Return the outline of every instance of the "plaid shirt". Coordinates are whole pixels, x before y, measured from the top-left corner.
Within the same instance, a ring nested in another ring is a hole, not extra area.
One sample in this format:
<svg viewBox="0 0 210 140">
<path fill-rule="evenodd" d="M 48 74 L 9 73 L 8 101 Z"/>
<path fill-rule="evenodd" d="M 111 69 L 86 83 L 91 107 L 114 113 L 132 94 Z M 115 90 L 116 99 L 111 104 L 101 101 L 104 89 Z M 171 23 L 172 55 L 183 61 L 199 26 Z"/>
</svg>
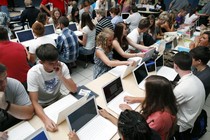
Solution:
<svg viewBox="0 0 210 140">
<path fill-rule="evenodd" d="M 73 31 L 72 31 L 67 27 L 63 29 L 61 34 L 62 35 L 58 36 L 57 43 L 57 48 L 59 52 L 59 55 L 61 59 L 61 61 L 64 61 L 64 63 L 67 63 L 75 61 L 77 59 L 79 52 L 78 54 L 79 46 L 77 36 L 75 35 Z"/>
</svg>

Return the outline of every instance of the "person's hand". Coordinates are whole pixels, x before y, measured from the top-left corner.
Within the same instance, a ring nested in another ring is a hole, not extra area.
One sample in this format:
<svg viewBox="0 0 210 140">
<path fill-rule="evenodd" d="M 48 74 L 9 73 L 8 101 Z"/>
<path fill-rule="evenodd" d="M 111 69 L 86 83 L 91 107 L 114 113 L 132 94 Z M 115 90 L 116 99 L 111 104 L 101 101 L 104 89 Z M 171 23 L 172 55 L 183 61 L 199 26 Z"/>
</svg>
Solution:
<svg viewBox="0 0 210 140">
<path fill-rule="evenodd" d="M 124 110 L 129 109 L 127 110 L 132 110 L 132 108 L 127 104 L 120 104 L 119 107 L 120 109 L 124 111 Z"/>
<path fill-rule="evenodd" d="M 129 63 L 126 65 L 136 66 L 137 65 L 135 61 L 126 61 Z"/>
<path fill-rule="evenodd" d="M 58 77 L 61 77 L 62 75 L 62 67 L 60 62 L 58 62 L 57 66 L 54 67 L 54 69 Z"/>
<path fill-rule="evenodd" d="M 140 57 L 144 58 L 145 57 L 145 53 L 137 53 L 137 56 Z"/>
<path fill-rule="evenodd" d="M 104 109 L 100 109 L 99 112 L 99 114 L 103 117 L 107 119 L 108 117 L 109 119 L 110 114 Z"/>
<path fill-rule="evenodd" d="M 0 132 L 0 140 L 7 140 L 8 138 L 8 132 L 6 131 L 4 132 Z"/>
<path fill-rule="evenodd" d="M 193 41 L 191 41 L 189 45 L 190 50 L 193 50 L 191 49 L 195 48 L 195 42 Z"/>
<path fill-rule="evenodd" d="M 48 118 L 46 121 L 44 121 L 45 126 L 47 130 L 47 131 L 54 132 L 58 130 L 57 126 L 52 120 Z"/>
<path fill-rule="evenodd" d="M 2 109 L 6 109 L 7 105 L 8 105 L 5 99 L 5 93 L 1 91 L 0 94 L 0 108 Z"/>
<path fill-rule="evenodd" d="M 124 102 L 129 103 L 127 104 L 131 104 L 136 103 L 135 100 L 136 97 L 126 96 L 124 98 Z"/>
<path fill-rule="evenodd" d="M 68 137 L 69 135 L 69 140 L 79 140 L 79 138 L 74 130 L 70 132 L 69 131 Z"/>
</svg>

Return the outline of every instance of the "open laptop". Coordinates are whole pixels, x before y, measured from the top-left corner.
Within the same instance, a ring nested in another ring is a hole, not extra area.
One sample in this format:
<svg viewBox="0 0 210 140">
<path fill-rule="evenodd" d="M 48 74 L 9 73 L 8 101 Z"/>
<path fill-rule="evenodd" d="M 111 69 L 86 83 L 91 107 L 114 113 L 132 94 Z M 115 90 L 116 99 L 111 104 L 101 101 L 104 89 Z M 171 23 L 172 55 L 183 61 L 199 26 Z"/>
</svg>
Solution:
<svg viewBox="0 0 210 140">
<path fill-rule="evenodd" d="M 34 35 L 31 29 L 27 29 L 27 30 L 16 31 L 15 34 L 17 38 L 17 41 L 22 44 L 26 47 L 31 46 L 29 45 L 33 44 L 34 39 Z"/>
<path fill-rule="evenodd" d="M 140 89 L 145 90 L 145 80 L 148 76 L 148 71 L 146 67 L 146 65 L 147 64 L 143 63 L 135 69 L 133 71 L 133 75 L 135 80 L 137 84 Z"/>
<path fill-rule="evenodd" d="M 129 17 L 130 13 L 121 13 L 121 16 L 123 20 L 125 20 Z"/>
<path fill-rule="evenodd" d="M 145 53 L 144 57 L 143 57 L 141 62 L 145 62 L 151 59 L 154 53 L 156 48 L 153 48 L 151 49 L 146 52 Z"/>
<path fill-rule="evenodd" d="M 155 61 L 155 66 L 156 74 L 162 76 L 166 78 L 170 81 L 174 81 L 175 77 L 176 79 L 177 73 L 173 68 L 172 68 L 165 66 L 164 65 L 164 59 L 163 55 L 160 55 Z"/>
<path fill-rule="evenodd" d="M 130 74 L 137 65 L 138 64 L 142 61 L 142 58 L 138 57 L 141 59 L 136 60 L 136 65 L 132 66 L 131 65 L 127 66 L 126 65 L 116 66 L 116 67 L 111 69 L 109 72 L 110 73 L 115 76 L 117 77 L 121 76 L 121 78 L 124 78 Z M 133 61 L 135 61 L 134 59 Z"/>
<path fill-rule="evenodd" d="M 72 109 L 71 113 L 66 117 L 66 120 L 69 127 L 70 131 L 76 131 L 77 135 L 78 135 L 79 139 L 84 140 L 110 140 L 117 132 L 117 127 L 112 123 L 108 120 L 104 118 L 100 115 L 99 114 L 95 100 L 94 96 L 93 96 L 87 100 L 85 101 L 87 102 L 83 103 L 76 107 Z"/>
<path fill-rule="evenodd" d="M 159 54 L 163 54 L 165 50 L 166 42 L 163 40 L 162 39 L 159 43 L 159 44 L 156 49 L 159 53 Z"/>
<path fill-rule="evenodd" d="M 68 27 L 68 28 L 74 32 L 77 36 L 82 36 L 84 34 L 80 31 L 78 31 L 76 23 L 70 23 Z"/>
<path fill-rule="evenodd" d="M 58 35 L 57 33 L 56 35 L 54 24 L 49 24 L 45 25 L 45 30 L 44 35 L 54 39 L 57 39 Z"/>
<path fill-rule="evenodd" d="M 50 140 L 49 136 L 45 128 L 42 127 L 40 128 L 30 135 L 23 140 Z"/>
<path fill-rule="evenodd" d="M 119 115 L 120 114 L 122 110 L 119 107 L 119 105 L 123 103 L 124 104 L 126 104 L 126 102 L 124 102 L 124 97 L 127 96 L 132 96 L 131 94 L 125 91 L 124 90 L 122 84 L 121 78 L 119 77 L 117 77 L 117 78 L 110 82 L 102 88 L 103 90 L 104 95 L 107 105 L 107 107 Z M 132 109 L 135 110 L 139 105 L 139 103 L 134 103 L 136 104 L 129 104 Z"/>
</svg>

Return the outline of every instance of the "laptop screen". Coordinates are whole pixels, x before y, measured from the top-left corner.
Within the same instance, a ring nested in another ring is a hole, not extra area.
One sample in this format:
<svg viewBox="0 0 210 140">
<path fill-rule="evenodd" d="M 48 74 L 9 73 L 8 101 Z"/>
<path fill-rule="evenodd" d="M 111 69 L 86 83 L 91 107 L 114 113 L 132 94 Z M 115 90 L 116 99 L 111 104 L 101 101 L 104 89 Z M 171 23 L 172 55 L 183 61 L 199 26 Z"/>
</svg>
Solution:
<svg viewBox="0 0 210 140">
<path fill-rule="evenodd" d="M 75 23 L 71 24 L 69 24 L 68 28 L 73 31 L 77 31 L 77 27 Z"/>
<path fill-rule="evenodd" d="M 54 34 L 55 32 L 54 25 L 52 24 L 48 25 L 45 25 L 45 30 L 44 35 Z"/>
<path fill-rule="evenodd" d="M 159 56 L 156 60 L 156 72 L 164 65 L 163 56 L 162 54 L 161 56 Z"/>
<path fill-rule="evenodd" d="M 175 48 L 178 44 L 178 42 L 176 36 L 173 40 L 173 48 Z"/>
<path fill-rule="evenodd" d="M 103 88 L 103 89 L 107 103 L 108 103 L 123 91 L 122 83 L 120 77 L 119 77 L 113 81 Z"/>
<path fill-rule="evenodd" d="M 34 39 L 34 37 L 32 31 L 33 30 L 23 30 L 25 31 L 16 32 L 16 34 L 18 38 L 19 42 L 22 42 Z"/>
<path fill-rule="evenodd" d="M 68 115 L 68 119 L 71 126 L 72 130 L 78 131 L 81 128 L 92 119 L 96 116 L 97 116 L 97 112 L 95 102 L 93 97 L 92 99 L 91 99 L 86 103 L 70 114 Z"/>
<path fill-rule="evenodd" d="M 145 64 L 146 63 L 141 63 L 143 64 L 139 66 L 134 72 L 135 77 L 138 84 L 140 84 L 148 75 L 147 70 Z"/>
<path fill-rule="evenodd" d="M 121 15 L 122 19 L 127 19 L 128 18 L 130 14 L 128 13 L 122 13 Z"/>
<path fill-rule="evenodd" d="M 23 140 L 49 140 L 49 136 L 47 134 L 46 130 L 43 128 L 41 128 L 37 130 L 36 131 L 26 138 Z"/>
</svg>

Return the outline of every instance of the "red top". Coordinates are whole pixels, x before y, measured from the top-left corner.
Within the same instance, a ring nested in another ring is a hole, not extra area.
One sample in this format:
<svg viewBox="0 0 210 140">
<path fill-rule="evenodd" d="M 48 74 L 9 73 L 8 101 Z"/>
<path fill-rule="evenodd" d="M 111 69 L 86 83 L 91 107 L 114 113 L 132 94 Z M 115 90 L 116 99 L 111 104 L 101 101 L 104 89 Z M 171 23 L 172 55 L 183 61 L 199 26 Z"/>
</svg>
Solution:
<svg viewBox="0 0 210 140">
<path fill-rule="evenodd" d="M 48 3 L 52 3 L 53 4 L 53 8 L 55 8 L 55 7 L 61 10 L 62 14 L 65 14 L 65 8 L 64 3 L 65 5 L 64 1 L 66 1 L 67 4 L 68 0 L 42 0 L 41 4 L 44 5 L 46 5 Z"/>
<path fill-rule="evenodd" d="M 7 6 L 8 5 L 8 1 L 6 0 L 0 0 L 0 7 L 2 5 L 3 6 Z"/>
<path fill-rule="evenodd" d="M 19 43 L 17 43 L 9 41 L 1 41 L 0 44 L 0 63 L 4 64 L 7 68 L 7 71 L 8 77 L 14 78 L 18 80 L 22 83 L 27 81 L 27 73 L 30 68 L 28 64 L 27 59 L 26 51 L 24 47 L 24 46 Z"/>
</svg>

